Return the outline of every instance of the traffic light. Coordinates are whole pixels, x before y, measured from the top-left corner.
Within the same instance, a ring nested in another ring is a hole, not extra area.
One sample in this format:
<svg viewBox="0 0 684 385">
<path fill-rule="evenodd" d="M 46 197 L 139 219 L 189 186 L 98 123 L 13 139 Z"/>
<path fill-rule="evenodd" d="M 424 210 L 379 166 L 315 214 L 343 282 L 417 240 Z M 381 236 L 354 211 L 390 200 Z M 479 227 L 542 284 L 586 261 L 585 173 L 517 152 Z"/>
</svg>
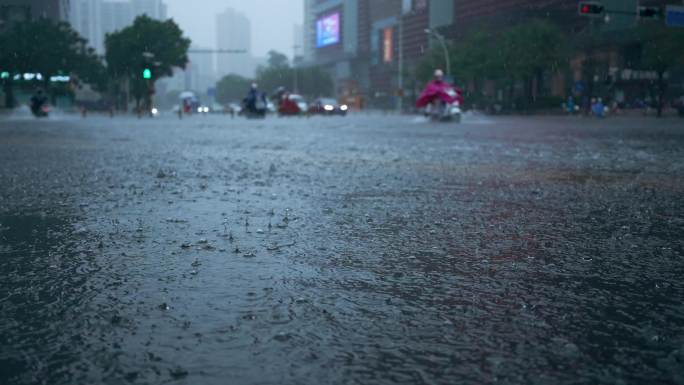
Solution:
<svg viewBox="0 0 684 385">
<path fill-rule="evenodd" d="M 662 9 L 655 7 L 640 6 L 638 10 L 638 16 L 639 18 L 650 19 L 659 18 L 664 15 L 663 14 Z"/>
<path fill-rule="evenodd" d="M 143 79 L 151 79 L 152 77 L 152 73 L 151 69 L 147 68 L 146 67 L 143 71 L 142 76 L 143 74 Z"/>
<path fill-rule="evenodd" d="M 579 7 L 578 11 L 581 16 L 594 17 L 602 17 L 605 11 L 605 6 L 599 2 L 583 1 L 579 1 Z"/>
</svg>

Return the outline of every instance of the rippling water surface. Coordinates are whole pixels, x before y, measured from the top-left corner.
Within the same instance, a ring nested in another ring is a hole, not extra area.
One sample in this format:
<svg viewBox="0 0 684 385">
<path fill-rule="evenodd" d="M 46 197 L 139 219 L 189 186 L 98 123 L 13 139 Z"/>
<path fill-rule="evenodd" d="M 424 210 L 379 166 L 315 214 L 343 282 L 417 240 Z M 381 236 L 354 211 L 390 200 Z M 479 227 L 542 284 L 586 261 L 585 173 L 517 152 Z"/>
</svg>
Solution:
<svg viewBox="0 0 684 385">
<path fill-rule="evenodd" d="M 456 127 L 391 117 L 355 116 L 344 119 L 241 121 L 215 117 L 182 120 L 80 119 L 65 117 L 53 121 L 9 120 L 0 125 L 0 384 L 459 384 L 684 384 L 684 152 L 684 132 L 679 121 L 548 119 L 471 119 Z"/>
</svg>

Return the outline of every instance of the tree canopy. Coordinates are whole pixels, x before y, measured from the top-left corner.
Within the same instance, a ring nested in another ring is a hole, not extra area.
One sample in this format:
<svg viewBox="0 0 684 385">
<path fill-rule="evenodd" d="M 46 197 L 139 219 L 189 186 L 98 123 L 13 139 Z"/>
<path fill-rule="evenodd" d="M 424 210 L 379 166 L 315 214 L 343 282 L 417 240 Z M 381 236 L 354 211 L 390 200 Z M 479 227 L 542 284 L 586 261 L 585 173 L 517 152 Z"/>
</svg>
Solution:
<svg viewBox="0 0 684 385">
<path fill-rule="evenodd" d="M 46 19 L 18 23 L 7 31 L 0 35 L 0 70 L 13 74 L 28 73 L 38 73 L 42 75 L 43 82 L 47 84 L 51 76 L 58 75 L 68 75 L 77 77 L 81 81 L 92 84 L 96 89 L 103 89 L 106 83 L 106 78 L 102 61 L 92 48 L 88 47 L 87 41 L 80 36 L 66 23 L 53 21 Z"/>
<path fill-rule="evenodd" d="M 245 95 L 251 84 L 251 80 L 236 74 L 230 74 L 223 77 L 216 85 L 216 98 L 219 103 L 227 103 L 241 100 Z"/>
<path fill-rule="evenodd" d="M 334 84 L 330 75 L 319 67 L 315 66 L 292 68 L 286 55 L 276 51 L 269 51 L 268 66 L 262 66 L 257 69 L 257 82 L 260 88 L 269 92 L 280 87 L 284 87 L 290 90 L 296 90 L 303 95 L 311 97 L 328 96 L 332 94 L 334 89 Z"/>
<path fill-rule="evenodd" d="M 190 39 L 183 37 L 183 32 L 173 20 L 160 21 L 150 18 L 146 14 L 136 18 L 132 25 L 121 30 L 107 35 L 105 39 L 106 57 L 109 72 L 115 76 L 136 76 L 142 73 L 143 69 L 151 66 L 153 69 L 152 74 L 154 79 L 173 75 L 173 67 L 185 68 L 188 61 L 188 50 L 191 43 Z"/>
<path fill-rule="evenodd" d="M 190 39 L 183 37 L 183 32 L 173 20 L 159 21 L 144 15 L 136 18 L 132 25 L 116 32 L 106 35 L 105 40 L 107 66 L 110 76 L 116 79 L 128 79 L 133 95 L 138 101 L 150 91 L 148 80 L 143 79 L 143 70 L 147 68 L 151 70 L 151 85 L 159 78 L 172 76 L 174 67 L 185 68 L 188 61 L 188 50 L 191 43 Z"/>
<path fill-rule="evenodd" d="M 268 67 L 273 68 L 289 68 L 289 59 L 285 54 L 278 52 L 274 50 L 270 50 L 268 53 L 268 60 L 267 58 Z"/>
<path fill-rule="evenodd" d="M 645 69 L 663 73 L 676 67 L 680 66 L 684 66 L 684 32 L 678 29 L 669 28 L 665 26 L 651 23 L 641 25 L 638 31 L 639 39 L 642 46 L 642 67 Z"/>
</svg>

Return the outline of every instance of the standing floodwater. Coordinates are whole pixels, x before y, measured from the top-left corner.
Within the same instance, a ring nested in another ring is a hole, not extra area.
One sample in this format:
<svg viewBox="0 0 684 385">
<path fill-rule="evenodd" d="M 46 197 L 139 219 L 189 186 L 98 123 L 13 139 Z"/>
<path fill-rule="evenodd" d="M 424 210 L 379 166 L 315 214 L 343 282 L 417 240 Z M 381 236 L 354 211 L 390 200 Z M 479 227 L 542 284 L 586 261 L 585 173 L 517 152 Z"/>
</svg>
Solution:
<svg viewBox="0 0 684 385">
<path fill-rule="evenodd" d="M 465 117 L 461 126 L 372 115 L 337 118 L 233 120 L 223 117 L 135 119 L 11 119 L 0 122 L 0 384 L 458 384 L 684 384 L 684 131 L 677 120 L 617 119 L 598 121 L 576 118 L 505 119 Z"/>
</svg>

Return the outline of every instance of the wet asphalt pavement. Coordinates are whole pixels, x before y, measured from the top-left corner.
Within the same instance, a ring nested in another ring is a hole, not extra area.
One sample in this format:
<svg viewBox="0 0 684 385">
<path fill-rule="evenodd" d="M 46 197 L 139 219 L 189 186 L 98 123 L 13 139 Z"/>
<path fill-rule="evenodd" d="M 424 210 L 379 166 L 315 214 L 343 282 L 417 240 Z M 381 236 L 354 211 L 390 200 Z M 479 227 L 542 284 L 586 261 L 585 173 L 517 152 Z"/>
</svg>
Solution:
<svg viewBox="0 0 684 385">
<path fill-rule="evenodd" d="M 0 119 L 0 384 L 684 384 L 684 121 L 622 118 L 600 121 L 577 118 L 467 118 L 463 125 L 433 124 L 411 117 L 367 115 L 335 118 L 244 120 L 213 116 L 178 120 L 168 116 L 152 120 L 57 117 L 44 121 L 7 117 Z"/>
</svg>

